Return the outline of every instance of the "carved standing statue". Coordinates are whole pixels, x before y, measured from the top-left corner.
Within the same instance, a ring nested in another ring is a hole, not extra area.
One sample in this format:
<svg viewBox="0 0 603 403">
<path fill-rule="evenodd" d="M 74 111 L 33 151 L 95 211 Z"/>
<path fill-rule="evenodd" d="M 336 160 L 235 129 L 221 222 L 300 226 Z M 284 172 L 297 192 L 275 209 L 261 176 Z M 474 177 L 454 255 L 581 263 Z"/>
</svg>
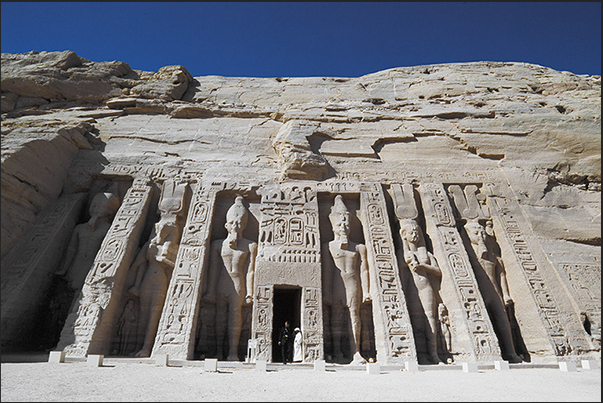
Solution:
<svg viewBox="0 0 603 403">
<path fill-rule="evenodd" d="M 370 293 L 367 254 L 365 245 L 352 242 L 348 239 L 350 228 L 350 215 L 341 195 L 336 195 L 329 217 L 334 235 L 334 239 L 327 243 L 323 244 L 323 302 L 331 308 L 331 330 L 335 360 L 340 361 L 344 358 L 341 343 L 344 338 L 346 328 L 340 318 L 344 318 L 345 310 L 348 310 L 352 331 L 350 346 L 353 354 L 352 365 L 367 362 L 360 354 L 361 328 L 360 308 L 362 303 L 371 301 Z"/>
<path fill-rule="evenodd" d="M 417 292 L 422 311 L 419 316 L 425 321 L 425 336 L 429 358 L 432 363 L 440 363 L 437 351 L 438 319 L 438 308 L 437 295 L 432 281 L 442 276 L 438 263 L 432 253 L 427 250 L 422 230 L 416 221 L 412 219 L 404 219 L 400 221 L 400 235 L 402 242 L 402 247 L 398 252 L 398 260 L 403 269 L 409 269 Z"/>
<path fill-rule="evenodd" d="M 493 244 L 494 240 L 488 234 L 486 228 L 475 218 L 466 222 L 465 229 L 475 254 L 474 270 L 479 287 L 487 309 L 493 318 L 493 322 L 497 329 L 500 341 L 509 361 L 513 363 L 518 363 L 523 361 L 517 354 L 514 346 L 511 327 L 505 308 L 514 302 L 510 296 L 504 265 L 501 258 L 497 254 Z"/>
<path fill-rule="evenodd" d="M 234 203 L 227 212 L 225 227 L 228 232 L 227 239 L 214 240 L 211 244 L 207 291 L 204 296 L 205 300 L 216 303 L 216 333 L 219 359 L 223 359 L 224 339 L 228 339 L 228 361 L 239 361 L 238 352 L 239 342 L 242 326 L 242 312 L 243 304 L 250 304 L 253 300 L 253 288 L 257 250 L 257 243 L 242 237 L 242 232 L 246 228 L 248 220 L 248 211 L 244 205 L 242 196 L 237 196 Z"/>
<path fill-rule="evenodd" d="M 136 281 L 129 291 L 133 295 L 139 297 L 139 312 L 138 333 L 144 337 L 142 347 L 135 355 L 140 358 L 150 356 L 158 328 L 159 322 L 175 262 L 180 236 L 180 226 L 179 219 L 183 209 L 183 197 L 185 185 L 174 186 L 173 182 L 166 180 L 159 208 L 161 215 L 160 220 L 155 224 L 150 239 L 140 250 L 131 266 L 132 270 L 136 270 Z"/>
<path fill-rule="evenodd" d="M 56 274 L 62 276 L 66 279 L 71 290 L 77 294 L 82 287 L 86 277 L 91 267 L 103 241 L 111 225 L 112 218 L 119 207 L 119 199 L 112 193 L 98 193 L 92 200 L 89 208 L 90 218 L 88 222 L 77 225 L 74 230 L 71 237 L 65 253 L 65 257 L 59 270 Z"/>
</svg>

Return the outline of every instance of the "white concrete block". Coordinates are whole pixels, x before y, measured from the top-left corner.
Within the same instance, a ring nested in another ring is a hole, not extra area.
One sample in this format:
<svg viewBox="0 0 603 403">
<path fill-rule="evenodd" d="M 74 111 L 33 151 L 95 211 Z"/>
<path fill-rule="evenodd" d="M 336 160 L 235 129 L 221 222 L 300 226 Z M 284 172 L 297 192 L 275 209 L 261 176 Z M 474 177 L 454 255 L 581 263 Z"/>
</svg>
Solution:
<svg viewBox="0 0 603 403">
<path fill-rule="evenodd" d="M 418 363 L 415 361 L 406 361 L 404 365 L 406 371 L 418 371 Z"/>
<path fill-rule="evenodd" d="M 469 373 L 473 373 L 478 372 L 478 366 L 476 362 L 464 362 L 466 363 L 462 363 L 462 366 L 463 372 Z"/>
<path fill-rule="evenodd" d="M 380 364 L 378 363 L 367 363 L 366 366 L 367 373 L 372 375 L 375 374 L 379 374 L 381 373 L 380 368 Z"/>
<path fill-rule="evenodd" d="M 314 370 L 317 371 L 322 371 L 322 372 L 326 371 L 326 365 L 325 360 L 317 360 L 315 361 L 314 362 Z"/>
<path fill-rule="evenodd" d="M 217 364 L 218 360 L 214 358 L 206 358 L 205 361 L 205 370 L 211 372 L 217 372 Z"/>
<path fill-rule="evenodd" d="M 104 358 L 104 355 L 98 355 L 92 354 L 87 356 L 87 365 L 89 366 L 93 366 L 98 367 L 102 366 Z"/>
<path fill-rule="evenodd" d="M 168 366 L 169 360 L 169 355 L 167 354 L 159 354 L 155 356 L 154 355 L 155 360 L 155 364 L 161 366 Z"/>
<path fill-rule="evenodd" d="M 258 371 L 265 372 L 267 369 L 267 364 L 266 360 L 257 359 L 255 365 L 255 369 Z"/>
<path fill-rule="evenodd" d="M 583 369 L 594 370 L 598 369 L 598 362 L 595 360 L 582 360 L 581 363 Z"/>
<path fill-rule="evenodd" d="M 65 357 L 66 353 L 63 351 L 51 351 L 49 355 L 48 363 L 62 363 L 65 361 Z"/>
<path fill-rule="evenodd" d="M 506 361 L 494 361 L 494 365 L 496 370 L 509 370 L 509 363 Z"/>
<path fill-rule="evenodd" d="M 566 372 L 573 372 L 577 371 L 577 367 L 575 362 L 568 361 L 566 362 L 559 362 L 559 367 L 561 371 Z"/>
</svg>

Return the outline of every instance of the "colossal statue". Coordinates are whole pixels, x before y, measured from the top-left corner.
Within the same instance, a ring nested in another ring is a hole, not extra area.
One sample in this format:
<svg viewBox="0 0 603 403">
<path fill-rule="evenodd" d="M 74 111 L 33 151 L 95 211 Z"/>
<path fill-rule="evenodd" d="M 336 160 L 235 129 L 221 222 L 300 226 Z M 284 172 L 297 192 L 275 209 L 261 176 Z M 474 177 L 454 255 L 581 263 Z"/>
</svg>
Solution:
<svg viewBox="0 0 603 403">
<path fill-rule="evenodd" d="M 70 289 L 75 293 L 75 298 L 81 288 L 99 250 L 102 242 L 111 226 L 112 216 L 116 213 L 120 203 L 118 197 L 112 193 L 104 193 L 100 192 L 93 198 L 89 208 L 90 218 L 88 222 L 77 225 L 73 232 L 66 250 L 64 259 L 60 268 L 56 274 L 65 278 L 68 283 Z"/>
<path fill-rule="evenodd" d="M 323 303 L 330 308 L 330 330 L 332 335 L 334 359 L 339 362 L 343 359 L 342 340 L 344 340 L 347 327 L 341 319 L 345 317 L 345 310 L 349 311 L 352 333 L 350 341 L 352 355 L 352 365 L 367 362 L 360 354 L 361 326 L 360 308 L 362 303 L 371 301 L 370 293 L 367 254 L 365 245 L 352 242 L 348 239 L 350 228 L 350 215 L 341 195 L 337 195 L 331 208 L 329 216 L 334 236 L 332 241 L 323 244 Z"/>
<path fill-rule="evenodd" d="M 493 234 L 491 224 L 485 226 L 477 220 L 468 220 L 464 227 L 474 252 L 474 271 L 484 302 L 496 328 L 503 352 L 508 360 L 513 363 L 523 362 L 517 354 L 514 346 L 510 323 L 507 314 L 506 307 L 512 304 L 513 300 L 510 296 L 504 265 L 494 246 L 495 241 L 489 233 Z"/>
<path fill-rule="evenodd" d="M 414 219 L 402 219 L 400 223 L 400 235 L 402 242 L 402 248 L 398 250 L 398 261 L 402 270 L 409 270 L 412 275 L 412 279 L 417 292 L 420 305 L 420 312 L 414 314 L 425 322 L 425 336 L 429 359 L 434 364 L 440 362 L 437 352 L 438 318 L 438 310 L 437 293 L 434 287 L 434 281 L 443 275 L 433 254 L 427 250 L 421 228 Z"/>
<path fill-rule="evenodd" d="M 136 271 L 136 277 L 134 285 L 129 289 L 129 293 L 139 298 L 139 311 L 138 334 L 144 337 L 142 347 L 135 355 L 139 357 L 150 356 L 159 324 L 163 307 L 176 258 L 179 243 L 180 231 L 179 219 L 183 209 L 183 197 L 185 186 L 177 185 L 170 181 L 165 182 L 159 209 L 161 213 L 160 220 L 155 224 L 149 240 L 141 249 L 132 264 L 131 269 Z"/>
<path fill-rule="evenodd" d="M 249 213 L 244 205 L 242 196 L 237 196 L 234 203 L 227 212 L 225 227 L 228 232 L 227 238 L 215 240 L 211 244 L 207 291 L 204 296 L 205 301 L 216 302 L 216 333 L 219 359 L 223 359 L 225 338 L 227 339 L 228 349 L 227 361 L 239 361 L 238 352 L 239 342 L 242 326 L 242 312 L 243 304 L 250 304 L 253 300 L 253 289 L 256 257 L 257 253 L 257 243 L 243 237 L 242 233 L 247 225 Z"/>
</svg>

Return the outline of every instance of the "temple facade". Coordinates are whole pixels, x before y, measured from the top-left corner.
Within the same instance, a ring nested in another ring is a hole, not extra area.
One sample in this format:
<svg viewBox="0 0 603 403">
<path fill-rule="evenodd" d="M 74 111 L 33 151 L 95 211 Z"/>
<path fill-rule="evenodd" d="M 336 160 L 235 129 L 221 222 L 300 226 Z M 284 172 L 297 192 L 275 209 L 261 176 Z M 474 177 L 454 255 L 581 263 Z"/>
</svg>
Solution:
<svg viewBox="0 0 603 403">
<path fill-rule="evenodd" d="M 471 361 L 550 362 L 573 356 L 600 358 L 600 234 L 600 192 L 600 159 L 591 164 L 586 187 L 562 180 L 542 182 L 542 172 L 569 173 L 540 147 L 542 132 L 569 122 L 563 115 L 520 121 L 518 105 L 475 111 L 476 97 L 465 95 L 465 106 L 449 106 L 452 93 L 430 98 L 397 88 L 390 100 L 389 86 L 358 107 L 353 95 L 344 95 L 348 78 L 322 87 L 315 81 L 291 85 L 277 81 L 296 103 L 269 111 L 260 98 L 271 91 L 256 79 L 242 79 L 244 90 L 231 100 L 226 77 L 191 78 L 181 101 L 158 101 L 154 110 L 135 90 L 109 99 L 100 106 L 54 107 L 39 121 L 40 132 L 59 134 L 40 140 L 49 148 L 54 138 L 68 138 L 72 152 L 59 164 L 27 155 L 20 145 L 9 144 L 14 152 L 3 159 L 3 215 L 18 216 L 11 204 L 26 206 L 28 194 L 9 188 L 10 177 L 25 182 L 48 175 L 56 179 L 55 189 L 17 236 L 3 234 L 2 281 L 2 351 L 25 349 L 62 350 L 69 356 L 151 357 L 167 353 L 171 359 L 263 360 L 282 362 L 279 334 L 286 320 L 302 333 L 302 363 L 318 360 L 342 364 L 374 361 L 394 365 L 410 361 L 432 365 Z M 3 135 L 33 141 L 17 123 L 39 119 L 35 113 L 3 113 Z M 575 77 L 599 91 L 599 117 L 584 132 L 599 131 L 598 140 L 589 140 L 600 152 L 600 86 Z M 474 66 L 470 73 L 504 72 L 511 64 Z M 377 87 L 397 78 L 394 70 L 387 78 L 364 76 L 365 86 Z M 532 172 L 531 158 L 557 170 Z M 441 76 L 471 75 L 465 64 Z M 62 121 L 58 130 L 48 122 L 54 118 Z M 220 99 L 232 101 L 227 107 L 217 106 Z M 515 87 L 520 86 L 515 78 L 505 78 Z M 406 76 L 425 74 L 418 68 Z M 388 102 L 397 108 L 383 109 Z"/>
</svg>

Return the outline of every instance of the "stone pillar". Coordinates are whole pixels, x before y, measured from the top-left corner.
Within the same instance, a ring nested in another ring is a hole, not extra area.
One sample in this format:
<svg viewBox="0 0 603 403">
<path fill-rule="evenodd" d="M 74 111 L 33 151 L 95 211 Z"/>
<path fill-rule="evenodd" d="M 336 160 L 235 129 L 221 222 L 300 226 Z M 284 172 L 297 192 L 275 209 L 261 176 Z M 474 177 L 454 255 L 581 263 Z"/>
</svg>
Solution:
<svg viewBox="0 0 603 403">
<path fill-rule="evenodd" d="M 211 230 L 211 225 L 217 189 L 206 189 L 199 183 L 193 185 L 194 192 L 187 219 L 180 242 L 178 253 L 169 286 L 151 356 L 168 353 L 171 359 L 183 360 L 192 359 L 194 355 L 195 345 L 195 331 L 198 318 L 199 305 L 203 272 L 208 255 Z"/>
<path fill-rule="evenodd" d="M 324 359 L 324 348 L 321 283 L 321 263 L 318 203 L 314 184 L 297 182 L 266 187 L 261 190 L 262 195 L 258 254 L 256 262 L 254 301 L 252 321 L 252 337 L 258 340 L 258 360 L 262 359 L 271 360 L 274 284 L 300 287 L 302 291 L 301 311 L 302 333 L 304 340 L 304 362 L 311 362 L 318 359 Z"/>
<path fill-rule="evenodd" d="M 86 278 L 77 302 L 66 320 L 57 349 L 65 351 L 67 356 L 85 356 L 89 354 L 109 354 L 115 323 L 118 317 L 127 274 L 136 252 L 144 227 L 150 199 L 151 189 L 146 178 L 135 180 L 126 195 L 98 252 L 92 267 Z"/>
<path fill-rule="evenodd" d="M 64 247 L 67 243 L 75 225 L 83 204 L 84 194 L 79 193 L 61 197 L 52 203 L 40 213 L 34 225 L 20 243 L 15 245 L 1 262 L 2 271 L 1 282 L 1 327 L 2 347 L 18 342 L 28 334 L 30 329 L 37 324 L 30 322 L 35 318 L 38 307 L 46 301 L 40 300 L 45 297 L 54 272 L 59 264 L 64 252 Z"/>
<path fill-rule="evenodd" d="M 360 206 L 362 214 L 362 223 L 369 262 L 370 282 L 377 355 L 377 361 L 386 364 L 402 364 L 410 359 L 416 362 L 417 358 L 416 347 L 411 326 L 410 318 L 402 288 L 388 214 L 383 189 L 379 183 L 369 183 L 361 185 Z"/>
<path fill-rule="evenodd" d="M 453 350 L 462 354 L 462 360 L 474 360 L 481 362 L 501 360 L 501 352 L 497 339 L 478 286 L 467 252 L 464 248 L 462 239 L 458 230 L 449 200 L 442 184 L 430 183 L 424 183 L 419 187 L 426 223 L 426 232 L 430 234 L 433 244 L 434 254 L 438 260 L 442 273 L 442 297 L 449 296 L 445 302 L 450 314 L 451 325 L 456 329 Z"/>
<path fill-rule="evenodd" d="M 528 293 L 532 297 L 536 311 L 541 320 L 540 324 L 544 329 L 556 356 L 562 356 L 572 353 L 584 352 L 590 349 L 589 342 L 584 338 L 585 333 L 577 315 L 567 314 L 571 309 L 562 305 L 555 295 L 555 291 L 564 289 L 557 284 L 558 278 L 547 274 L 546 265 L 538 262 L 547 262 L 545 256 L 536 256 L 536 250 L 531 246 L 520 219 L 516 217 L 521 214 L 519 205 L 512 205 L 508 198 L 504 197 L 499 187 L 487 182 L 484 187 L 494 224 L 501 229 L 504 236 L 498 237 L 503 252 L 509 251 L 509 258 L 505 259 L 508 263 L 514 257 L 513 267 L 518 267 L 523 275 L 528 286 Z M 551 267 L 549 271 L 553 275 L 555 270 Z M 521 315 L 519 308 L 515 313 Z"/>
</svg>

